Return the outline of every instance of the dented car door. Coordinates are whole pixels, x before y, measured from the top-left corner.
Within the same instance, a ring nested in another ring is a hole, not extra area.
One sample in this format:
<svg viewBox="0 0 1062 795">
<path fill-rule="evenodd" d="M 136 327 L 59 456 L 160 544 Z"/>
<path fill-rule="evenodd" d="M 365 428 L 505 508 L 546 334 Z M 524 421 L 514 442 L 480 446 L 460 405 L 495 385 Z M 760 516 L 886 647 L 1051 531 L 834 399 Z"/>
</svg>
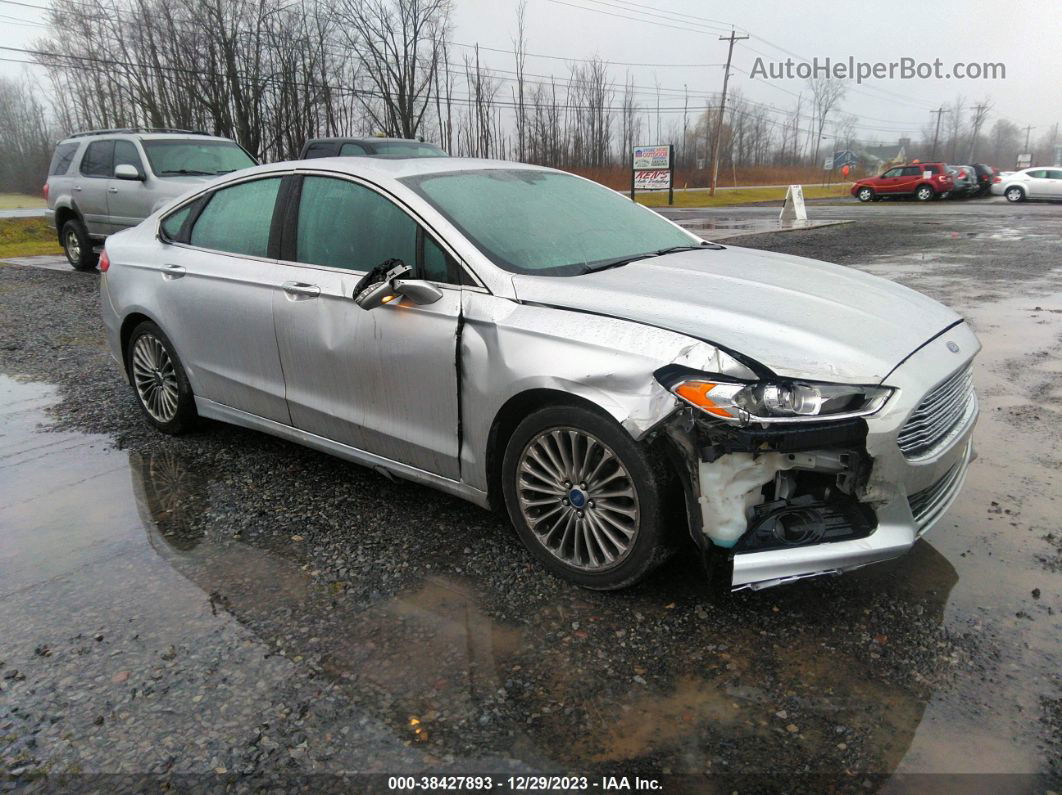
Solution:
<svg viewBox="0 0 1062 795">
<path fill-rule="evenodd" d="M 398 259 L 412 266 L 424 258 L 425 240 L 416 220 L 390 198 L 363 183 L 333 176 L 300 175 L 285 230 L 283 256 L 289 273 L 274 299 L 274 316 L 291 420 L 295 428 L 447 478 L 458 478 L 458 414 L 456 348 L 462 293 L 459 285 L 436 282 L 443 297 L 427 306 L 399 300 L 367 312 L 353 302 L 354 289 L 365 272 L 386 259 Z"/>
</svg>

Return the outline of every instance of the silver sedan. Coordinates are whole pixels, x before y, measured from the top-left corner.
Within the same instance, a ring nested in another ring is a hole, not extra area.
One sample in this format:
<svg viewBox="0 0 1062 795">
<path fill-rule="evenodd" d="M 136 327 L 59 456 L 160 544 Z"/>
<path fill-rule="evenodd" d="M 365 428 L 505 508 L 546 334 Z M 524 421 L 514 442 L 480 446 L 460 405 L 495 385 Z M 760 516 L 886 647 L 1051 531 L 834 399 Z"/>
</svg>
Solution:
<svg viewBox="0 0 1062 795">
<path fill-rule="evenodd" d="M 548 570 L 588 588 L 617 589 L 639 580 L 676 550 L 697 555 L 733 588 L 758 587 L 845 570 L 901 555 L 936 521 L 959 494 L 973 452 L 970 437 L 978 413 L 970 369 L 980 344 L 963 318 L 932 300 L 891 282 L 828 263 L 711 244 L 595 183 L 552 169 L 482 159 L 337 159 L 267 165 L 212 182 L 108 241 L 101 265 L 104 319 L 111 349 L 150 423 L 165 433 L 183 433 L 202 416 L 266 432 L 507 513 L 523 543 Z"/>
</svg>

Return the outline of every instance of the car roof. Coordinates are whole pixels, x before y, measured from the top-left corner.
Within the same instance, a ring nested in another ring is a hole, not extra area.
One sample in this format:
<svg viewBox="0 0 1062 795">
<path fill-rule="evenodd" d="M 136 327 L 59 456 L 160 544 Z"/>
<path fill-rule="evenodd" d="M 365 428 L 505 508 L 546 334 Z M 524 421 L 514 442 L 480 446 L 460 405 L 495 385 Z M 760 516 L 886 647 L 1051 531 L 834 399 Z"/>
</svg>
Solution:
<svg viewBox="0 0 1062 795">
<path fill-rule="evenodd" d="M 416 139 L 396 137 L 374 137 L 376 136 L 360 137 L 333 136 L 335 137 L 328 137 L 309 139 L 306 143 L 327 142 L 342 142 L 365 143 L 369 144 L 393 142 L 398 143 L 414 143 L 435 146 L 439 145 L 430 142 L 422 141 Z"/>
<path fill-rule="evenodd" d="M 123 130 L 103 130 L 99 131 L 89 131 L 78 133 L 63 139 L 58 143 L 72 143 L 100 138 L 110 139 L 115 138 L 149 140 L 197 140 L 234 142 L 229 138 L 193 132 L 139 132 Z"/>
<path fill-rule="evenodd" d="M 333 171 L 358 176 L 396 179 L 431 174 L 492 169 L 521 170 L 532 170 L 556 173 L 556 169 L 504 160 L 476 158 L 399 158 L 332 157 L 307 160 L 285 161 L 240 172 L 301 169 Z"/>
</svg>

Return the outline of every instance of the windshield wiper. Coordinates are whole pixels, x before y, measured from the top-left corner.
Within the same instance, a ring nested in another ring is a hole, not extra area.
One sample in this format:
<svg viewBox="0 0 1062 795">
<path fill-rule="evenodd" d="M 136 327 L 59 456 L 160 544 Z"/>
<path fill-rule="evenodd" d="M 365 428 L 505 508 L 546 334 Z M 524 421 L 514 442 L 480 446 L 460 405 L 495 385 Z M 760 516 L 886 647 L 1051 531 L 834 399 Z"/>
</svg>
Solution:
<svg viewBox="0 0 1062 795">
<path fill-rule="evenodd" d="M 587 267 L 584 273 L 591 273 L 622 266 L 637 261 L 677 252 L 707 249 L 717 250 L 723 248 L 717 244 L 705 242 L 697 245 L 678 245 L 658 250 L 605 261 L 592 266 Z"/>
<path fill-rule="evenodd" d="M 197 170 L 183 169 L 178 169 L 176 170 L 165 170 L 158 172 L 158 176 L 171 175 L 184 175 L 207 176 L 212 176 L 216 174 L 216 172 L 209 172 Z"/>
</svg>

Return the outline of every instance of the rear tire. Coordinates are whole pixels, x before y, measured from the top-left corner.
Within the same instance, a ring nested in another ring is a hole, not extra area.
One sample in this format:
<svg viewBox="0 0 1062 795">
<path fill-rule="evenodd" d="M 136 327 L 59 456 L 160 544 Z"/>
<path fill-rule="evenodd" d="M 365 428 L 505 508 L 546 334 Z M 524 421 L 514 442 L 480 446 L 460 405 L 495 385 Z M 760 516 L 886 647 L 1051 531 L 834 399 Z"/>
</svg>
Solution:
<svg viewBox="0 0 1062 795">
<path fill-rule="evenodd" d="M 92 242 L 83 224 L 78 219 L 70 219 L 63 225 L 60 235 L 61 243 L 68 261 L 78 271 L 90 271 L 96 267 L 98 260 L 98 256 L 93 250 Z"/>
<path fill-rule="evenodd" d="M 536 410 L 518 425 L 507 445 L 502 462 L 502 489 L 509 516 L 523 543 L 540 563 L 559 577 L 586 588 L 596 590 L 616 590 L 636 583 L 666 559 L 672 551 L 665 541 L 668 494 L 666 464 L 633 440 L 613 419 L 581 406 L 554 406 Z"/>
<path fill-rule="evenodd" d="M 126 349 L 126 364 L 131 386 L 143 413 L 148 422 L 162 432 L 173 435 L 181 434 L 193 428 L 197 420 L 194 396 L 183 367 L 170 341 L 157 325 L 148 320 L 138 325 L 131 334 Z"/>
<path fill-rule="evenodd" d="M 924 202 L 932 200 L 936 196 L 934 189 L 926 184 L 918 187 L 915 193 L 915 198 L 919 201 Z"/>
<path fill-rule="evenodd" d="M 1020 187 L 1014 186 L 1007 189 L 1004 194 L 1008 201 L 1014 203 L 1020 202 L 1025 200 L 1025 191 Z"/>
</svg>

